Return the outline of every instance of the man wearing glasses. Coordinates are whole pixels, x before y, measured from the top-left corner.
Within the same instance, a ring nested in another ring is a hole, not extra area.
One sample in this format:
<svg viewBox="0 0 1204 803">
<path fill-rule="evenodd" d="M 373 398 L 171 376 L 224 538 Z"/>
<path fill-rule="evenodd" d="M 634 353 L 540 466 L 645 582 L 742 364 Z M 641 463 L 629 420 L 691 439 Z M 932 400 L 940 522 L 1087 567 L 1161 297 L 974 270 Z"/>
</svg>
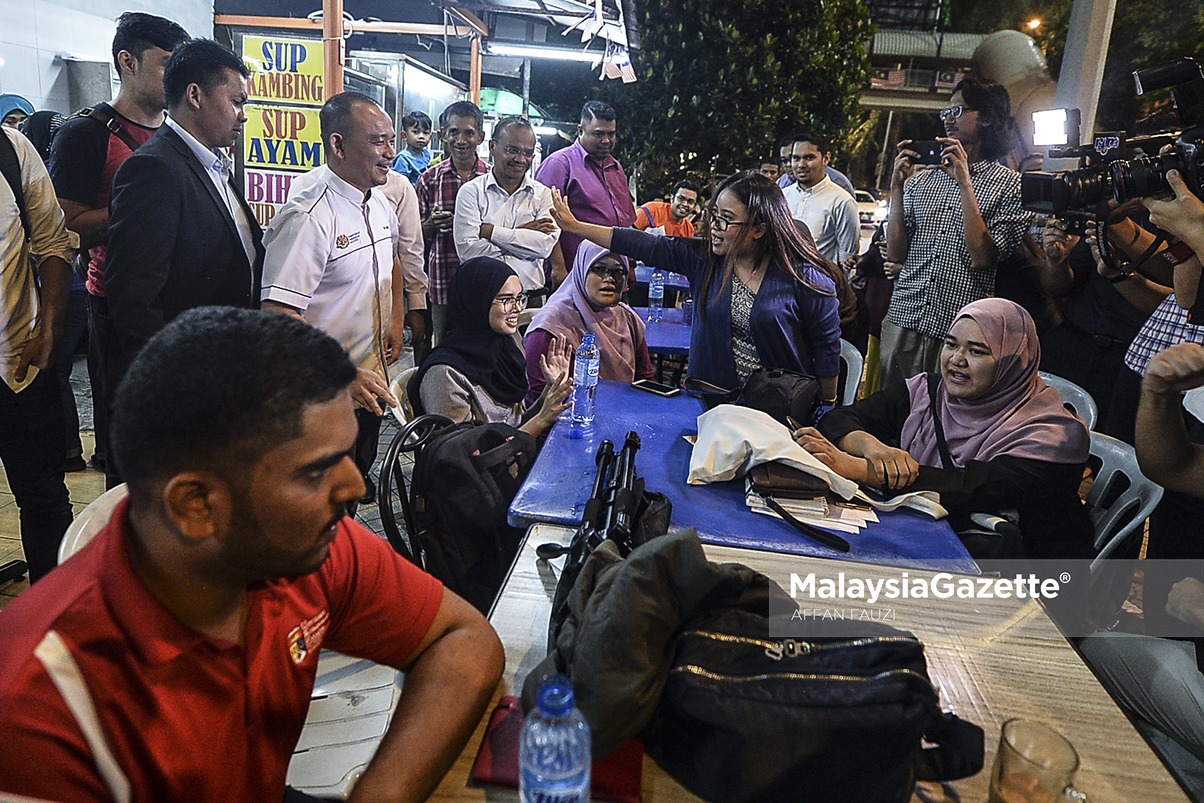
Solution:
<svg viewBox="0 0 1204 803">
<path fill-rule="evenodd" d="M 640 205 L 637 210 L 635 228 L 662 235 L 692 237 L 695 233 L 695 227 L 691 217 L 697 209 L 702 196 L 698 185 L 688 179 L 682 179 L 674 187 L 671 202 L 653 201 Z"/>
<path fill-rule="evenodd" d="M 517 116 L 501 120 L 494 129 L 490 145 L 492 167 L 487 173 L 463 184 L 456 197 L 453 231 L 456 251 L 461 263 L 475 257 L 488 256 L 504 261 L 518 275 L 525 293 L 544 288 L 545 282 L 543 262 L 548 258 L 560 235 L 560 230 L 550 216 L 551 196 L 550 189 L 527 176 L 535 155 L 536 137 L 529 121 Z"/>
<path fill-rule="evenodd" d="M 375 459 L 380 420 L 386 409 L 381 400 L 395 407 L 398 402 L 389 388 L 387 366 L 399 359 L 403 345 L 405 298 L 401 263 L 394 260 L 394 243 L 398 236 L 398 220 L 392 207 L 379 188 L 387 181 L 395 154 L 393 121 L 373 100 L 356 92 L 344 92 L 329 98 L 320 111 L 320 125 L 329 169 L 294 191 L 266 230 L 262 309 L 301 319 L 326 332 L 346 349 L 358 372 L 350 388 L 359 428 L 354 458 L 369 487 L 364 502 L 375 496 L 366 472 Z"/>
<path fill-rule="evenodd" d="M 577 219 L 583 222 L 612 227 L 630 227 L 635 223 L 636 215 L 624 170 L 612 153 L 616 140 L 616 110 L 601 101 L 589 101 L 583 107 L 576 142 L 552 154 L 542 162 L 536 173 L 536 180 L 548 187 L 559 189 Z M 572 266 L 582 237 L 565 232 L 550 257 L 553 285 L 559 285 L 567 275 L 568 268 Z"/>
<path fill-rule="evenodd" d="M 944 147 L 938 165 L 918 165 L 919 153 L 909 147 L 912 140 L 900 141 L 892 170 L 890 215 L 887 230 L 886 275 L 894 281 L 890 308 L 882 326 L 881 351 L 885 385 L 925 371 L 935 371 L 946 334 L 958 310 L 976 300 L 994 295 L 996 265 L 1017 250 L 1031 218 L 1021 207 L 1019 174 L 1001 163 L 1018 140 L 1005 87 L 974 75 L 960 81 L 950 100 L 950 106 L 939 113 L 946 135 L 937 139 Z"/>
</svg>

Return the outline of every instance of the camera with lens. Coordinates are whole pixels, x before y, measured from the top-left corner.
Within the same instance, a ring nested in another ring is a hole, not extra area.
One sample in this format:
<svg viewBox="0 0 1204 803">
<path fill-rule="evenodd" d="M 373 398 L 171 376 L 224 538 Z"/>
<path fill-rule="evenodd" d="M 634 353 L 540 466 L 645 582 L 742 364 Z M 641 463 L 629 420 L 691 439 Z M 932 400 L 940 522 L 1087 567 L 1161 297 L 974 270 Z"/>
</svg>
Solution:
<svg viewBox="0 0 1204 803">
<path fill-rule="evenodd" d="M 1030 172 L 1022 175 L 1022 203 L 1025 209 L 1066 220 L 1076 233 L 1082 233 L 1088 221 L 1105 217 L 1110 197 L 1118 202 L 1168 191 L 1166 173 L 1173 169 L 1178 170 L 1193 193 L 1199 195 L 1204 169 L 1204 72 L 1192 58 L 1182 58 L 1175 61 L 1133 72 L 1137 95 L 1169 86 L 1176 113 L 1183 129 L 1166 153 L 1157 153 L 1159 144 L 1172 140 L 1173 134 L 1159 134 L 1130 139 L 1125 132 L 1106 132 L 1096 135 L 1090 145 L 1069 145 L 1078 140 L 1078 110 L 1056 110 L 1034 113 L 1035 145 L 1063 145 L 1049 149 L 1050 158 L 1078 158 L 1079 169 L 1056 172 Z M 1043 126 L 1052 122 L 1063 125 L 1060 139 L 1041 139 Z M 1154 154 L 1133 156 L 1133 145 L 1139 145 Z"/>
<path fill-rule="evenodd" d="M 1175 61 L 1133 72 L 1136 94 L 1141 95 L 1148 91 L 1170 87 L 1174 108 L 1183 129 L 1167 152 L 1116 161 L 1112 165 L 1112 193 L 1117 202 L 1171 191 L 1165 176 L 1169 170 L 1177 170 L 1192 193 L 1200 197 L 1201 181 L 1204 176 L 1204 147 L 1200 144 L 1204 136 L 1204 71 L 1192 58 L 1182 58 Z"/>
</svg>

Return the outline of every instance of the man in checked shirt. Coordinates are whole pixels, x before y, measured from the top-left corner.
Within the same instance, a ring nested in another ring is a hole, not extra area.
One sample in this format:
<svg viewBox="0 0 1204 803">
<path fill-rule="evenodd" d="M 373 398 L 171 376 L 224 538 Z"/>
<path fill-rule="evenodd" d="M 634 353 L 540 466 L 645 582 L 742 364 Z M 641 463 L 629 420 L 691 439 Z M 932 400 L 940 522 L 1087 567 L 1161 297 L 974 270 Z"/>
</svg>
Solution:
<svg viewBox="0 0 1204 803">
<path fill-rule="evenodd" d="M 892 170 L 891 207 L 887 236 L 886 274 L 895 281 L 888 315 L 882 326 L 881 351 L 885 385 L 925 371 L 935 371 L 946 334 L 958 310 L 970 302 L 994 295 L 996 265 L 1018 248 L 1031 216 L 1021 207 L 1019 174 L 1000 162 L 1017 141 L 1007 91 L 1001 85 L 974 75 L 960 81 L 947 107 L 939 115 L 945 129 L 941 165 L 917 166 L 918 153 L 908 147 L 913 140 L 900 141 Z"/>
<path fill-rule="evenodd" d="M 477 150 L 484 140 L 483 115 L 477 106 L 467 101 L 459 101 L 448 106 L 440 116 L 440 136 L 445 149 L 451 156 L 425 171 L 419 179 L 416 189 L 424 239 L 430 247 L 428 270 L 430 309 L 432 317 L 432 346 L 438 345 L 445 331 L 448 287 L 460 263 L 453 233 L 453 222 L 458 192 L 464 184 L 488 172 L 488 166 L 478 155 Z"/>
</svg>

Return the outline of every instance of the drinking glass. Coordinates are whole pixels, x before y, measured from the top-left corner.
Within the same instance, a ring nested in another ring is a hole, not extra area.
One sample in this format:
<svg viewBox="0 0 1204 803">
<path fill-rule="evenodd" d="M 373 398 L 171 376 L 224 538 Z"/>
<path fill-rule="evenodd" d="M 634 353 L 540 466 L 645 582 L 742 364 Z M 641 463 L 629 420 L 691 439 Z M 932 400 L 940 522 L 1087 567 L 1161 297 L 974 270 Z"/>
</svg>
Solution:
<svg viewBox="0 0 1204 803">
<path fill-rule="evenodd" d="M 1003 724 L 989 790 L 989 803 L 1058 803 L 1062 801 L 1086 801 L 1087 797 L 1073 786 L 1074 775 L 1079 765 L 1079 756 L 1071 743 L 1055 730 L 1039 722 L 1012 718 Z"/>
</svg>

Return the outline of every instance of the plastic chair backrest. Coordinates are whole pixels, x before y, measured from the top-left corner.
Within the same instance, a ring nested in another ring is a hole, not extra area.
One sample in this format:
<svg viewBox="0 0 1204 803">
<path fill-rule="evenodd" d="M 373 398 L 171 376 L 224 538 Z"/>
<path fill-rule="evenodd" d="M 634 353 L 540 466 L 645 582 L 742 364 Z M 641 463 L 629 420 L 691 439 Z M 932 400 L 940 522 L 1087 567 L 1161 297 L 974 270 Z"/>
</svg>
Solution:
<svg viewBox="0 0 1204 803">
<path fill-rule="evenodd" d="M 86 506 L 74 519 L 66 531 L 59 547 L 58 561 L 60 565 L 89 543 L 102 528 L 107 524 L 119 502 L 128 495 L 128 486 L 123 483 L 106 491 Z"/>
<path fill-rule="evenodd" d="M 841 338 L 840 343 L 840 357 L 845 366 L 845 383 L 841 402 L 841 406 L 847 406 L 852 404 L 856 401 L 859 388 L 862 380 L 864 367 L 864 358 L 854 345 Z"/>
<path fill-rule="evenodd" d="M 410 506 L 409 493 L 404 472 L 403 458 L 418 451 L 434 433 L 453 423 L 449 418 L 432 414 L 426 414 L 407 422 L 391 441 L 381 465 L 378 489 L 378 503 L 384 535 L 397 552 L 422 568 L 423 564 L 420 552 L 412 539 L 402 535 L 394 502 L 401 507 L 403 523 L 408 536 L 416 530 Z"/>
<path fill-rule="evenodd" d="M 1039 376 L 1050 386 L 1058 390 L 1062 396 L 1066 406 L 1084 420 L 1089 430 L 1094 430 L 1098 417 L 1098 408 L 1096 402 L 1086 390 L 1077 384 L 1063 378 L 1044 372 L 1039 372 Z"/>
<path fill-rule="evenodd" d="M 1135 534 L 1141 535 L 1146 520 L 1162 498 L 1163 488 L 1141 474 L 1133 447 L 1115 438 L 1091 431 L 1091 452 L 1101 463 L 1086 501 L 1094 532 L 1094 544 L 1098 554 L 1091 565 L 1092 574 L 1096 572 L 1104 560 Z"/>
<path fill-rule="evenodd" d="M 392 381 L 390 388 L 400 405 L 391 411 L 398 424 L 404 427 L 408 422 L 414 418 L 414 410 L 408 398 L 407 386 L 413 376 L 417 371 L 419 366 L 415 366 L 405 370 Z"/>
</svg>

